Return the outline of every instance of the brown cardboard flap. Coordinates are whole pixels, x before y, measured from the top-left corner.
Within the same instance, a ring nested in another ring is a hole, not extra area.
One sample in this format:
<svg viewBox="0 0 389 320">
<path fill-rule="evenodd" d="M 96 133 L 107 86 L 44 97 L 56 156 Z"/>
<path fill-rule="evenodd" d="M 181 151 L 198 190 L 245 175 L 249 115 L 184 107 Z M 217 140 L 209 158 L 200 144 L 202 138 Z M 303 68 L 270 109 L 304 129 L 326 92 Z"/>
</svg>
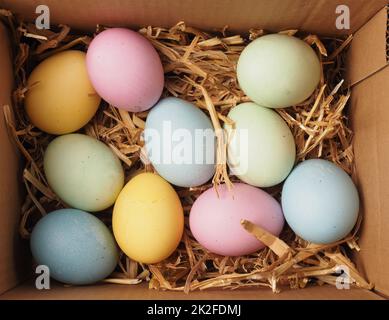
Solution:
<svg viewBox="0 0 389 320">
<path fill-rule="evenodd" d="M 19 156 L 10 141 L 4 119 L 2 105 L 11 103 L 10 99 L 13 83 L 13 79 L 9 48 L 7 35 L 4 27 L 0 22 L 0 293 L 16 285 L 25 274 L 25 269 L 29 269 L 28 252 L 21 243 L 17 228 L 20 220 L 20 199 L 22 192 L 19 186 L 20 178 L 19 168 L 20 164 Z"/>
<path fill-rule="evenodd" d="M 357 256 L 358 265 L 367 275 L 369 280 L 375 284 L 375 289 L 381 293 L 389 296 L 389 173 L 389 68 L 385 68 L 357 85 L 353 89 L 351 97 L 351 116 L 355 134 L 354 140 L 356 164 L 359 183 L 359 189 L 362 200 L 364 218 L 360 238 L 361 251 Z"/>
<path fill-rule="evenodd" d="M 268 0 L 187 0 L 183 1 L 163 0 L 108 0 L 104 1 L 90 0 L 69 0 L 65 1 L 49 0 L 40 1 L 2 0 L 0 5 L 22 15 L 31 21 L 36 18 L 35 9 L 38 4 L 47 4 L 50 9 L 52 23 L 65 23 L 77 28 L 92 30 L 97 23 L 112 26 L 127 26 L 132 27 L 150 25 L 169 27 L 181 20 L 192 26 L 210 30 L 228 25 L 235 31 L 245 31 L 254 27 L 264 28 L 273 31 L 295 28 L 313 33 L 328 34 L 347 34 L 357 30 L 388 2 L 384 0 L 284 0 L 280 1 Z M 350 9 L 351 20 L 350 24 L 351 30 L 337 30 L 335 22 L 337 17 L 335 10 L 338 5 L 347 5 Z"/>
<path fill-rule="evenodd" d="M 359 82 L 383 68 L 387 65 L 386 50 L 387 10 L 388 9 L 384 8 L 379 12 L 355 34 L 348 55 L 348 66 L 347 64 L 348 80 L 349 84 L 353 85 Z"/>
<path fill-rule="evenodd" d="M 94 299 L 137 300 L 141 299 L 170 300 L 181 300 L 190 299 L 197 300 L 201 299 L 210 300 L 220 299 L 253 300 L 261 299 L 272 300 L 285 300 L 289 299 L 304 300 L 324 299 L 329 300 L 343 299 L 348 300 L 368 300 L 383 299 L 380 296 L 370 291 L 362 289 L 348 289 L 339 290 L 332 286 L 309 286 L 301 290 L 292 290 L 286 288 L 278 294 L 274 294 L 267 288 L 231 290 L 217 290 L 195 291 L 186 295 L 181 292 L 164 291 L 150 290 L 145 283 L 129 286 L 125 285 L 99 284 L 93 286 L 75 287 L 66 287 L 56 284 L 52 285 L 51 290 L 37 290 L 32 282 L 28 282 L 0 296 L 0 300 L 4 299 L 66 299 L 85 300 Z"/>
</svg>

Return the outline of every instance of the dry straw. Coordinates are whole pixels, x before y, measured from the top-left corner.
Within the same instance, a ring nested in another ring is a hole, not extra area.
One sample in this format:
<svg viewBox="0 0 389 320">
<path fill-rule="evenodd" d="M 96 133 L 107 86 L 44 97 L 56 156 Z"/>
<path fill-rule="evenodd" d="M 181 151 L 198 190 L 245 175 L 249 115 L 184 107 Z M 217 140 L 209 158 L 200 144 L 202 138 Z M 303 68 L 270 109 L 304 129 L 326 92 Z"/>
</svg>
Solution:
<svg viewBox="0 0 389 320">
<path fill-rule="evenodd" d="M 194 201 L 201 192 L 213 185 L 209 184 L 201 187 L 177 190 L 184 207 L 186 218 L 186 225 L 181 244 L 174 254 L 163 262 L 153 265 L 142 265 L 130 260 L 123 253 L 116 271 L 106 282 L 131 285 L 147 280 L 150 288 L 188 292 L 192 290 L 214 288 L 269 287 L 276 293 L 285 285 L 294 288 L 304 288 L 308 283 L 323 284 L 337 284 L 337 265 L 348 266 L 351 285 L 371 289 L 372 285 L 361 277 L 345 253 L 350 249 L 359 250 L 356 240 L 361 218 L 351 234 L 341 241 L 328 245 L 311 244 L 299 238 L 287 227 L 279 239 L 247 221 L 242 221 L 242 226 L 267 245 L 265 249 L 251 255 L 238 257 L 224 257 L 210 253 L 194 240 L 188 228 L 187 216 Z M 151 27 L 143 28 L 138 31 L 148 38 L 160 54 L 164 67 L 166 81 L 164 95 L 180 97 L 192 102 L 210 116 L 215 129 L 220 129 L 225 122 L 232 123 L 226 116 L 230 109 L 239 103 L 249 100 L 239 88 L 236 77 L 236 63 L 240 53 L 248 42 L 264 34 L 264 30 L 249 30 L 249 38 L 239 35 L 230 35 L 227 28 L 211 34 L 190 27 L 181 22 L 169 29 Z M 13 94 L 13 107 L 4 106 L 4 113 L 11 133 L 25 160 L 23 178 L 27 193 L 21 212 L 20 235 L 27 239 L 36 221 L 51 210 L 64 207 L 48 185 L 42 170 L 42 159 L 45 148 L 53 137 L 40 131 L 29 123 L 23 107 L 23 100 L 26 89 L 26 77 L 36 63 L 59 51 L 71 48 L 85 50 L 92 37 L 72 33 L 68 26 L 57 26 L 56 31 L 36 30 L 35 26 L 17 21 L 10 12 L 3 10 L 1 12 L 12 33 L 15 53 L 14 64 L 16 88 Z M 351 36 L 346 39 L 319 38 L 314 35 L 303 35 L 294 30 L 289 30 L 282 33 L 298 36 L 314 47 L 320 57 L 323 72 L 319 86 L 309 99 L 299 105 L 277 111 L 289 126 L 294 136 L 297 147 L 297 162 L 310 158 L 318 157 L 330 160 L 340 166 L 355 178 L 352 136 L 345 110 L 351 92 L 343 84 L 344 50 L 351 40 Z M 123 162 L 128 180 L 139 171 L 153 171 L 142 151 L 141 135 L 147 112 L 135 114 L 122 111 L 103 103 L 95 117 L 83 130 L 87 134 L 105 142 Z M 220 161 L 212 184 L 235 182 L 236 178 L 228 175 L 227 167 Z M 218 160 L 223 160 L 226 152 L 226 141 L 218 134 Z M 111 210 L 97 214 L 109 226 L 111 222 Z M 266 190 L 279 199 L 280 185 Z M 105 28 L 98 26 L 95 32 L 99 32 Z"/>
</svg>

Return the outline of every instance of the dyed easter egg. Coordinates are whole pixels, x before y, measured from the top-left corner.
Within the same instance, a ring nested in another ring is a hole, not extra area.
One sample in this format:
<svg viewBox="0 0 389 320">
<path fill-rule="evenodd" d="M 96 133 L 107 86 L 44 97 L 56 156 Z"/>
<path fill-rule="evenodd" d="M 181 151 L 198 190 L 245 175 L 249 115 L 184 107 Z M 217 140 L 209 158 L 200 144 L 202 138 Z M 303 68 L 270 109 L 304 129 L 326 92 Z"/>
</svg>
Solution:
<svg viewBox="0 0 389 320">
<path fill-rule="evenodd" d="M 50 213 L 45 216 L 36 224 L 31 235 L 30 247 L 35 261 L 40 265 L 44 265 L 48 267 L 51 277 L 63 283 L 75 285 L 81 285 L 92 284 L 105 278 L 113 272 L 117 264 L 119 256 L 117 247 L 112 234 L 109 230 L 98 218 L 84 211 L 73 209 L 61 209 Z"/>
<path fill-rule="evenodd" d="M 149 113 L 147 117 L 144 134 L 146 151 L 149 159 L 156 170 L 164 179 L 175 185 L 183 187 L 192 187 L 202 185 L 212 178 L 215 172 L 215 137 L 212 123 L 206 114 L 194 105 L 184 100 L 173 97 L 169 97 L 161 100 Z"/>
<path fill-rule="evenodd" d="M 172 186 L 162 178 L 156 174 L 150 173 L 141 173 L 130 180 L 126 185 L 120 194 L 115 204 L 112 218 L 113 230 L 116 240 L 122 250 L 127 256 L 136 261 L 150 264 L 159 262 L 170 256 L 176 249 L 182 237 L 184 222 L 183 210 L 178 196 Z"/>
<path fill-rule="evenodd" d="M 282 230 L 284 222 L 283 214 L 279 203 L 272 197 L 261 189 L 242 183 L 236 183 L 230 192 L 225 184 L 218 186 L 218 194 L 214 188 L 210 188 L 199 196 L 194 203 L 190 212 L 190 230 L 197 241 L 208 250 L 214 253 L 227 256 L 239 256 L 253 253 L 263 248 L 264 244 L 258 240 L 241 226 L 241 220 L 245 219 L 263 228 L 274 235 L 278 236 Z"/>
<path fill-rule="evenodd" d="M 94 87 L 101 97 L 113 106 L 130 111 L 137 112 L 146 110 L 152 107 L 158 100 L 162 93 L 164 82 L 164 74 L 163 67 L 157 52 L 148 40 L 140 34 L 131 30 L 123 28 L 112 28 L 99 33 L 92 41 L 89 46 L 87 53 L 87 67 L 89 76 Z"/>
<path fill-rule="evenodd" d="M 28 79 L 27 84 L 29 88 L 26 93 L 25 102 L 26 111 L 31 123 L 43 131 L 48 133 L 57 135 L 70 133 L 78 130 L 88 123 L 97 111 L 101 99 L 92 86 L 87 73 L 85 52 L 74 50 L 68 50 L 53 55 L 43 61 L 33 70 Z"/>
<path fill-rule="evenodd" d="M 58 137 L 49 144 L 44 155 L 44 170 L 48 183 L 59 198 L 72 207 L 92 212 L 103 210 L 113 205 L 124 184 L 124 173 L 119 159 L 108 146 L 94 138 L 81 134 L 71 134 Z"/>
<path fill-rule="evenodd" d="M 285 181 L 282 192 L 282 206 L 285 216 L 286 221 L 296 234 L 306 240 L 314 243 L 325 244 L 337 241 L 345 237 L 353 228 L 357 220 L 359 208 L 359 198 L 357 190 L 350 177 L 339 167 L 333 163 L 326 160 L 318 159 L 311 159 L 303 162 L 296 167 Z"/>
<path fill-rule="evenodd" d="M 295 105 L 302 102 L 310 96 L 318 85 L 321 74 L 321 68 L 319 59 L 314 50 L 305 42 L 295 37 L 281 34 L 270 34 L 258 38 L 250 43 L 242 52 L 239 58 L 237 66 L 237 76 L 239 84 L 247 96 L 256 103 L 262 106 L 273 108 L 280 108 Z"/>
<path fill-rule="evenodd" d="M 259 106 L 253 103 L 244 103 L 234 107 L 227 116 L 235 122 L 235 127 L 226 124 L 225 127 L 229 136 L 228 153 L 228 165 L 232 174 L 236 175 L 242 181 L 257 187 L 268 187 L 273 186 L 283 181 L 292 169 L 295 160 L 296 150 L 294 139 L 290 129 L 280 116 L 274 110 Z"/>
</svg>

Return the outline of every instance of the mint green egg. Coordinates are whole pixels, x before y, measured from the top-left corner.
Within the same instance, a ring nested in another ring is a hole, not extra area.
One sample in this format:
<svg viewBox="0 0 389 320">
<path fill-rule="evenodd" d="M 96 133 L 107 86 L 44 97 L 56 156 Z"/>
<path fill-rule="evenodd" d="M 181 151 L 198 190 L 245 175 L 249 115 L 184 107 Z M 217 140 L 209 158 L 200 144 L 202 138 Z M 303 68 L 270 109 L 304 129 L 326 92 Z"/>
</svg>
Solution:
<svg viewBox="0 0 389 320">
<path fill-rule="evenodd" d="M 228 165 L 231 172 L 244 182 L 257 187 L 268 187 L 276 185 L 284 180 L 291 171 L 295 161 L 296 149 L 293 136 L 289 128 L 282 118 L 273 110 L 268 108 L 262 107 L 254 103 L 251 102 L 238 105 L 229 112 L 228 117 L 234 121 L 234 127 L 225 124 L 228 140 Z"/>
<path fill-rule="evenodd" d="M 101 211 L 113 205 L 124 184 L 124 172 L 120 161 L 108 146 L 94 138 L 81 134 L 68 134 L 56 138 L 50 143 L 45 152 L 44 159 L 44 170 L 48 183 L 60 199 L 68 205 L 74 208 L 92 212 Z"/>
<path fill-rule="evenodd" d="M 240 87 L 251 100 L 260 105 L 271 108 L 279 108 L 291 106 L 301 103 L 311 95 L 317 86 L 319 82 L 321 74 L 321 68 L 319 59 L 315 52 L 307 43 L 295 37 L 279 34 L 272 34 L 263 36 L 251 42 L 242 52 L 239 58 L 237 66 L 237 76 Z"/>
</svg>

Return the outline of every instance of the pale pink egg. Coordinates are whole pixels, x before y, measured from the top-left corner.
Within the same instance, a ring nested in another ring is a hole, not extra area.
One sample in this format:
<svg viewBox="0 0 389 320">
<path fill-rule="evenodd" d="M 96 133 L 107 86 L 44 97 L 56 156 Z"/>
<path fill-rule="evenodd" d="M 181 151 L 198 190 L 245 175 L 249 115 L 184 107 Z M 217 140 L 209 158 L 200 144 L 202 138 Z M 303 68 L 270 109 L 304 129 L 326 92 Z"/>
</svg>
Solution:
<svg viewBox="0 0 389 320">
<path fill-rule="evenodd" d="M 219 197 L 214 188 L 210 188 L 198 197 L 194 203 L 191 210 L 189 219 L 191 232 L 197 241 L 205 248 L 214 253 L 226 256 L 239 256 L 253 253 L 264 247 L 264 244 L 258 240 L 241 226 L 241 220 L 246 219 L 263 228 L 274 235 L 278 236 L 282 230 L 284 223 L 284 218 L 280 204 L 271 196 L 262 190 L 258 188 L 242 183 L 236 183 L 229 192 L 226 185 L 220 185 L 218 188 Z"/>
<path fill-rule="evenodd" d="M 104 31 L 97 35 L 92 41 L 88 49 L 86 59 L 88 74 L 93 86 L 97 92 L 102 98 L 115 107 L 131 111 L 137 112 L 146 110 L 152 107 L 158 100 L 162 93 L 164 82 L 164 74 L 162 64 L 157 52 L 148 40 L 138 33 L 124 28 L 112 28 Z"/>
</svg>

